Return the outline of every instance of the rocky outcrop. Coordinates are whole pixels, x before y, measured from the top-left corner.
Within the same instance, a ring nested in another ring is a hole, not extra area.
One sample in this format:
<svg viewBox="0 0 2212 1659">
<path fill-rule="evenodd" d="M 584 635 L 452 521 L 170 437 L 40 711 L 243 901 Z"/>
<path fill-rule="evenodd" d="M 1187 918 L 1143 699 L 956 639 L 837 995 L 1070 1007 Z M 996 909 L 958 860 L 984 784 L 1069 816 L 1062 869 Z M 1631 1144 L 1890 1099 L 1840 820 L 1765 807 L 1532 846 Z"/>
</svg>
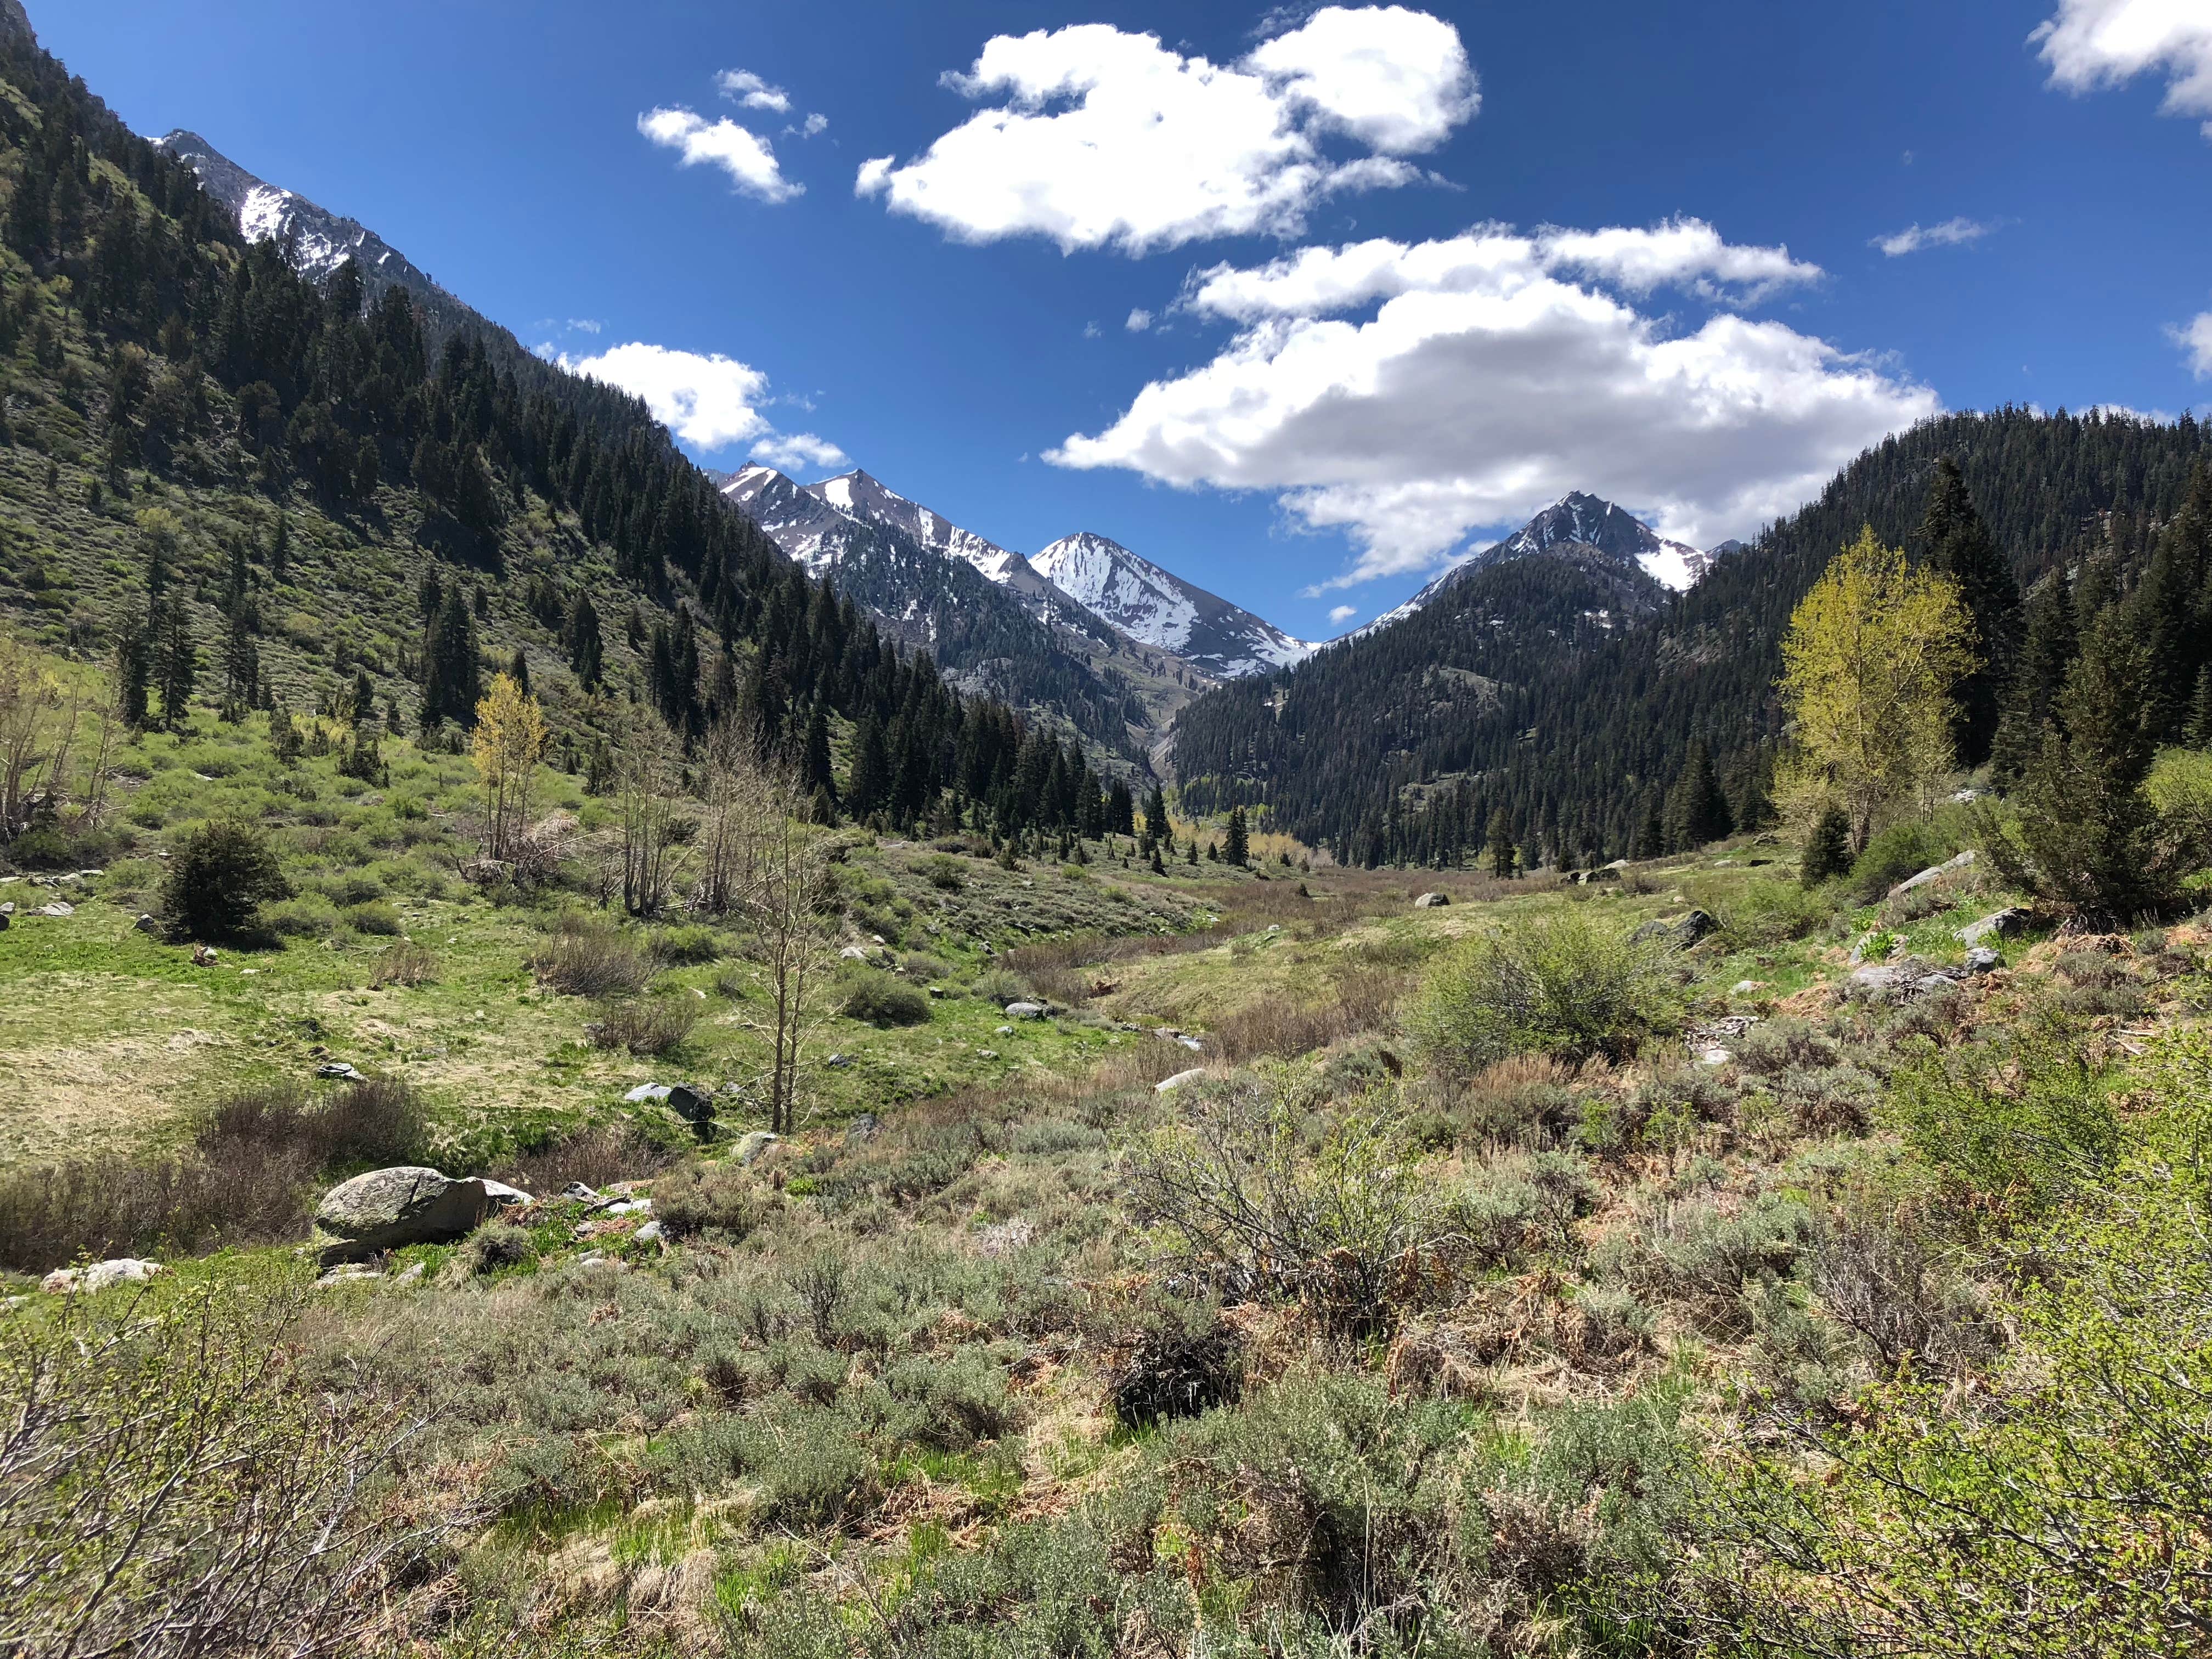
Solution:
<svg viewBox="0 0 2212 1659">
<path fill-rule="evenodd" d="M 529 1203 L 529 1195 L 503 1183 L 480 1178 L 451 1179 L 436 1170 L 420 1166 L 395 1166 L 356 1176 L 326 1193 L 315 1214 L 315 1239 L 323 1267 L 365 1259 L 411 1244 L 446 1243 L 465 1237 L 490 1215 L 503 1208 Z"/>
</svg>

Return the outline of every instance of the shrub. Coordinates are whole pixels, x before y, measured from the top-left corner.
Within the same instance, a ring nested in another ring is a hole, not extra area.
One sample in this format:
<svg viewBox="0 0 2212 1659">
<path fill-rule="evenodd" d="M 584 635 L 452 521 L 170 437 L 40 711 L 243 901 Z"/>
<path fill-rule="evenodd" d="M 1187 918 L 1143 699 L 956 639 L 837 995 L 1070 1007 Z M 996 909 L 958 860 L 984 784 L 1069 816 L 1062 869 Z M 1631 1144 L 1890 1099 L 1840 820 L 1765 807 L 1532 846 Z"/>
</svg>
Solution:
<svg viewBox="0 0 2212 1659">
<path fill-rule="evenodd" d="M 292 891 L 267 836 L 258 826 L 237 821 L 217 821 L 189 834 L 174 851 L 162 897 L 162 907 L 173 939 L 215 942 L 234 939 L 256 928 L 260 905 L 289 897 Z"/>
<path fill-rule="evenodd" d="M 1922 871 L 1946 861 L 1958 848 L 1936 825 L 1914 819 L 1893 823 L 1873 836 L 1851 867 L 1850 880 L 1851 892 L 1863 904 L 1878 902 L 1896 884 Z"/>
<path fill-rule="evenodd" d="M 1458 947 L 1429 970 L 1406 1017 L 1406 1024 L 1441 1068 L 1464 1077 L 1516 1054 L 1538 1054 L 1578 1060 L 1599 1054 L 1624 1054 L 1633 1050 L 1641 1036 L 1669 1023 L 1674 1002 L 1658 946 L 1631 940 L 1575 908 L 1528 921 Z"/>
<path fill-rule="evenodd" d="M 936 853 L 916 861 L 914 867 L 931 886 L 943 891 L 956 892 L 963 890 L 967 883 L 967 869 L 963 860 Z"/>
<path fill-rule="evenodd" d="M 2044 1208 L 2108 1170 L 2118 1153 L 2122 1134 L 2108 1097 L 2110 1079 L 2106 1066 L 2059 1034 L 2030 1030 L 2003 1044 L 1978 1045 L 1936 1054 L 1892 1079 L 1892 1109 L 1908 1143 L 1933 1167 L 1974 1192 L 2029 1211 Z"/>
<path fill-rule="evenodd" d="M 1018 975 L 1003 968 L 987 969 L 977 975 L 971 987 L 972 994 L 978 999 L 1002 1006 L 1028 995 L 1028 988 Z"/>
<path fill-rule="evenodd" d="M 1242 1388 L 1242 1351 L 1237 1334 L 1220 1321 L 1216 1310 L 1171 1310 L 1121 1339 L 1119 1356 L 1108 1379 L 1108 1401 L 1117 1420 L 1128 1428 L 1145 1428 L 1236 1402 Z"/>
<path fill-rule="evenodd" d="M 1790 1072 L 1836 1065 L 1840 1054 L 1834 1043 L 1809 1022 L 1799 1018 L 1782 1018 L 1753 1025 L 1736 1040 L 1735 1049 L 1737 1064 L 1750 1073 L 1771 1077 Z"/>
<path fill-rule="evenodd" d="M 369 902 L 352 905 L 343 911 L 343 921 L 357 933 L 372 936 L 398 938 L 404 931 L 402 921 L 396 909 L 387 902 Z"/>
<path fill-rule="evenodd" d="M 912 1025 L 927 1022 L 930 1016 L 929 999 L 924 991 L 881 970 L 853 968 L 840 975 L 836 991 L 837 1006 L 845 1017 L 882 1027 Z"/>
<path fill-rule="evenodd" d="M 435 981 L 438 975 L 437 957 L 425 946 L 411 941 L 403 941 L 386 949 L 376 957 L 371 970 L 370 983 L 374 988 L 381 989 L 395 987 L 412 988 Z"/>
<path fill-rule="evenodd" d="M 1730 892 L 1717 890 L 1706 897 L 1705 907 L 1733 941 L 1742 946 L 1766 945 L 1802 939 L 1814 932 L 1834 914 L 1833 906 L 1802 884 L 1774 880 L 1753 880 Z"/>
<path fill-rule="evenodd" d="M 509 1222 L 497 1222 L 478 1228 L 469 1238 L 465 1257 L 471 1271 L 480 1277 L 536 1261 L 536 1249 L 529 1229 Z"/>
<path fill-rule="evenodd" d="M 646 957 L 626 942 L 612 927 L 564 929 L 532 954 L 528 966 L 541 981 L 561 994 L 583 997 L 598 998 L 638 994 L 652 981 L 653 968 Z"/>
<path fill-rule="evenodd" d="M 716 961 L 723 954 L 723 937 L 713 928 L 702 924 L 659 930 L 652 936 L 649 948 L 653 960 L 668 966 L 701 965 Z"/>
<path fill-rule="evenodd" d="M 654 1214 L 672 1237 L 681 1237 L 711 1233 L 733 1241 L 744 1238 L 760 1224 L 767 1207 L 757 1185 L 748 1173 L 735 1165 L 693 1160 L 656 1178 L 653 1189 Z"/>
<path fill-rule="evenodd" d="M 687 1002 L 669 999 L 638 999 L 601 1003 L 595 1018 L 585 1024 L 586 1038 L 595 1047 L 606 1049 L 624 1049 L 638 1057 L 655 1057 L 668 1054 L 681 1045 L 696 1023 L 696 1012 Z"/>
<path fill-rule="evenodd" d="M 261 925 L 276 936 L 287 939 L 313 939 L 334 936 L 343 924 L 336 907 L 318 893 L 291 899 L 269 906 L 261 915 Z"/>
</svg>

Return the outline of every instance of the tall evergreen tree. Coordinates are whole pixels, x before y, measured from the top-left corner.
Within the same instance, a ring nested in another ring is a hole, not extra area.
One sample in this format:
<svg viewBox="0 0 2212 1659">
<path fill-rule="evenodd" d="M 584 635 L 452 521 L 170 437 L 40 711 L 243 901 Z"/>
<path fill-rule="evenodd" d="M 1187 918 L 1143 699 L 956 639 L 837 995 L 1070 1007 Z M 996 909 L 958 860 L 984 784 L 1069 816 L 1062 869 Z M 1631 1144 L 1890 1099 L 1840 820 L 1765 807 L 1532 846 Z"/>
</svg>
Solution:
<svg viewBox="0 0 2212 1659">
<path fill-rule="evenodd" d="M 1232 866 L 1241 868 L 1248 864 L 1249 854 L 1249 832 L 1243 808 L 1240 805 L 1232 808 L 1229 818 L 1224 849 L 1224 860 Z M 1195 851 L 1195 837 L 1194 834 L 1192 846 Z"/>
<path fill-rule="evenodd" d="M 162 724 L 172 732 L 179 730 L 188 718 L 190 700 L 198 684 L 198 649 L 191 628 L 188 605 L 180 596 L 162 607 L 155 655 L 155 676 L 162 702 Z"/>
<path fill-rule="evenodd" d="M 1662 826 L 1670 851 L 1688 851 L 1728 836 L 1733 829 L 1731 811 L 1705 744 L 1701 741 L 1692 743 L 1684 769 L 1668 797 Z"/>
<path fill-rule="evenodd" d="M 508 676 L 514 679 L 525 698 L 531 696 L 531 689 L 527 654 L 524 647 L 518 646 L 513 654 L 507 670 Z"/>
<path fill-rule="evenodd" d="M 562 631 L 562 643 L 578 684 L 589 690 L 599 683 L 603 670 L 603 644 L 599 619 L 588 595 L 580 592 L 568 615 Z"/>
<path fill-rule="evenodd" d="M 1150 792 L 1146 800 L 1144 831 L 1145 836 L 1157 846 L 1170 845 L 1170 823 L 1163 789 L 1157 783 Z"/>
<path fill-rule="evenodd" d="M 2134 599 L 2139 615 L 2135 625 L 2145 645 L 2148 724 L 2154 738 L 2172 742 L 2183 733 L 2199 672 L 2211 660 L 2212 592 L 2208 592 L 2207 575 L 2212 574 L 2212 463 L 2200 459 L 2192 471 L 2189 493 L 2182 509 L 2160 538 L 2144 579 Z"/>
<path fill-rule="evenodd" d="M 1978 665 L 1959 683 L 1954 694 L 1957 710 L 1954 738 L 1960 763 L 1973 769 L 1989 759 L 2021 635 L 2021 600 L 2017 580 L 2009 564 L 1971 498 L 1960 465 L 1948 455 L 1938 457 L 1919 533 L 1921 554 L 1939 573 L 1952 579 L 1971 620 L 1972 636 L 1967 644 Z"/>
<path fill-rule="evenodd" d="M 801 748 L 800 760 L 801 782 L 810 793 L 818 793 L 834 807 L 835 787 L 828 718 L 822 706 L 817 702 L 810 711 Z"/>
<path fill-rule="evenodd" d="M 1502 809 L 1493 812 L 1489 821 L 1486 836 L 1486 847 L 1492 875 L 1500 878 L 1510 878 L 1516 873 L 1517 854 L 1508 823 Z"/>
<path fill-rule="evenodd" d="M 2016 781 L 2040 752 L 2043 731 L 2079 651 L 2075 595 L 2062 567 L 2035 586 L 2027 604 L 2025 633 L 1993 754 L 1994 769 L 2001 778 Z"/>
<path fill-rule="evenodd" d="M 1133 836 L 1135 833 L 1133 796 L 1126 780 L 1118 777 L 1114 780 L 1107 795 L 1106 827 L 1109 833 Z"/>
<path fill-rule="evenodd" d="M 125 725 L 135 730 L 144 730 L 150 725 L 149 688 L 152 678 L 154 647 L 153 629 L 155 618 L 150 616 L 127 623 L 117 635 L 115 668 L 118 711 Z"/>
<path fill-rule="evenodd" d="M 895 781 L 881 725 L 872 712 L 862 718 L 854 737 L 849 780 L 844 794 L 847 811 L 855 818 L 865 817 L 887 805 Z"/>
</svg>

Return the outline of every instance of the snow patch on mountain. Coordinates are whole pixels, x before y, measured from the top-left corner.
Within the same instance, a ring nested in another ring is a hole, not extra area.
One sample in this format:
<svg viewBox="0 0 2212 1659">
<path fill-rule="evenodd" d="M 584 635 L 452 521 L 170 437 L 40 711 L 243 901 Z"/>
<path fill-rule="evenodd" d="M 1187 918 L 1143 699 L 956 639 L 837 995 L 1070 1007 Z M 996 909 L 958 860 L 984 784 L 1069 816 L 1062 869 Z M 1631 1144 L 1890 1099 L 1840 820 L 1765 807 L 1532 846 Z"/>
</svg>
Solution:
<svg viewBox="0 0 2212 1659">
<path fill-rule="evenodd" d="M 1055 541 L 1035 556 L 1032 564 L 1057 586 L 1130 637 L 1175 654 L 1209 673 L 1232 678 L 1270 671 L 1302 660 L 1318 647 L 1285 633 L 1263 619 L 1176 575 L 1103 536 L 1085 532 Z"/>
<path fill-rule="evenodd" d="M 1050 586 L 1024 556 L 956 525 L 935 511 L 895 493 L 865 471 L 857 470 L 804 488 L 810 493 L 853 519 L 894 527 L 930 550 L 967 562 L 990 580 L 1033 599 L 1054 599 Z"/>
</svg>

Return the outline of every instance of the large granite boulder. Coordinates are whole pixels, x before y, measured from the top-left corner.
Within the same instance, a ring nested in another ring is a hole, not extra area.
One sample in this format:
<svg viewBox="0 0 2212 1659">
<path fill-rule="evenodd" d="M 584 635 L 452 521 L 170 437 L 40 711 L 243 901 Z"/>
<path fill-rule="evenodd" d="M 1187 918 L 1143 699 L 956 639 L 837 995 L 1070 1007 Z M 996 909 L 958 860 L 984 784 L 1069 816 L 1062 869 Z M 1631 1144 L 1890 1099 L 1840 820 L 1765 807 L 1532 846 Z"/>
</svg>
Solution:
<svg viewBox="0 0 2212 1659">
<path fill-rule="evenodd" d="M 398 1166 L 365 1173 L 340 1184 L 325 1194 L 315 1214 L 315 1237 L 323 1266 L 362 1260 L 411 1244 L 444 1243 L 463 1237 L 497 1210 L 530 1201 L 527 1194 L 505 1184 L 478 1178 L 453 1179 L 426 1166 Z"/>
<path fill-rule="evenodd" d="M 1893 898 L 1935 882 L 1949 873 L 1970 867 L 1976 862 L 1977 854 L 1970 848 L 1941 865 L 1924 869 L 1897 884 L 1889 890 L 1888 896 Z"/>
</svg>

